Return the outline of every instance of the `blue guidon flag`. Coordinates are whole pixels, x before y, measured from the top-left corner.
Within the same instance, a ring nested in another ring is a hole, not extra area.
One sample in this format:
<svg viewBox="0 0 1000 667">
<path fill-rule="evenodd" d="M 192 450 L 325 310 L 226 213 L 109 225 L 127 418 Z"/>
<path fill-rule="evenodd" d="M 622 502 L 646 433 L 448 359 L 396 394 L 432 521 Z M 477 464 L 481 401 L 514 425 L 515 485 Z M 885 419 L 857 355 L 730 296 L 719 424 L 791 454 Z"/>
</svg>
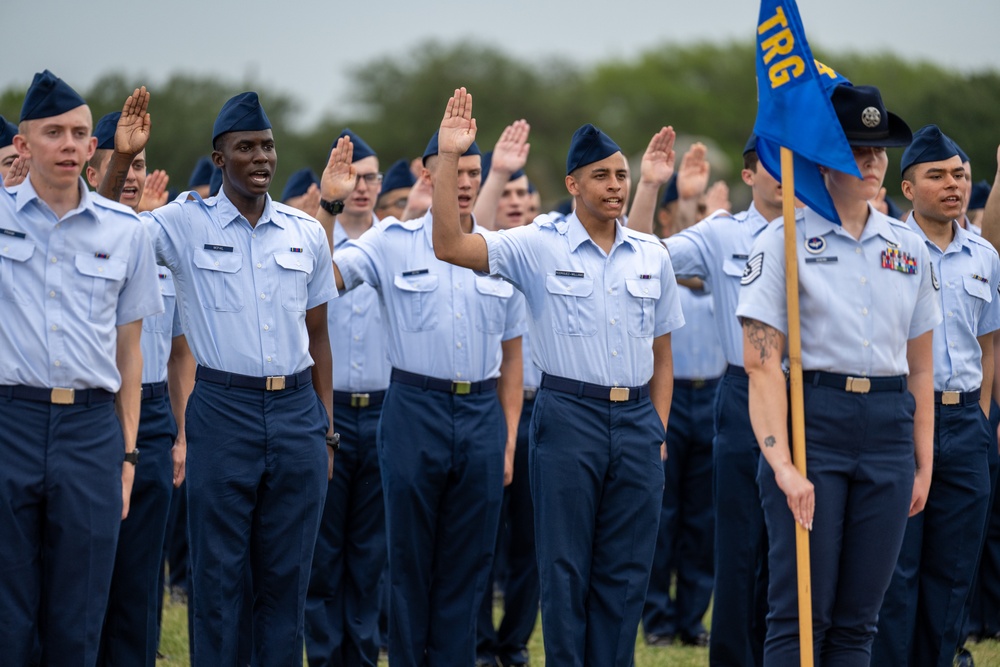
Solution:
<svg viewBox="0 0 1000 667">
<path fill-rule="evenodd" d="M 830 100 L 830 93 L 836 85 L 850 82 L 830 68 L 814 60 L 794 0 L 762 0 L 757 31 L 756 67 L 758 98 L 758 110 L 754 131 L 757 137 L 757 152 L 760 163 L 776 179 L 781 180 L 780 147 L 786 147 L 794 153 L 795 191 L 797 197 L 824 217 L 838 224 L 840 220 L 819 170 L 820 164 L 861 178 L 853 153 Z"/>
</svg>

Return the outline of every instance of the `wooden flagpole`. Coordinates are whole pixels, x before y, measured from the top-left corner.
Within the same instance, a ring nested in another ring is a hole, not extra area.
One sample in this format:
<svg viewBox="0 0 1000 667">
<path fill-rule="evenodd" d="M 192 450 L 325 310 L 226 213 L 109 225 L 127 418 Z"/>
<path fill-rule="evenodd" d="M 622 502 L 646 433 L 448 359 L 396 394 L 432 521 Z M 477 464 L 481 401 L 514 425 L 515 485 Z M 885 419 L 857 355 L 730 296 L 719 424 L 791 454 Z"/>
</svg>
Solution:
<svg viewBox="0 0 1000 667">
<path fill-rule="evenodd" d="M 795 215 L 795 198 L 793 164 L 793 153 L 789 148 L 781 147 L 781 165 L 782 183 L 788 329 L 787 343 L 788 347 L 789 365 L 792 453 L 793 461 L 800 474 L 806 476 L 805 429 L 800 326 L 799 293 Z M 800 667 L 814 667 L 809 532 L 796 521 L 796 551 L 800 645 Z"/>
</svg>

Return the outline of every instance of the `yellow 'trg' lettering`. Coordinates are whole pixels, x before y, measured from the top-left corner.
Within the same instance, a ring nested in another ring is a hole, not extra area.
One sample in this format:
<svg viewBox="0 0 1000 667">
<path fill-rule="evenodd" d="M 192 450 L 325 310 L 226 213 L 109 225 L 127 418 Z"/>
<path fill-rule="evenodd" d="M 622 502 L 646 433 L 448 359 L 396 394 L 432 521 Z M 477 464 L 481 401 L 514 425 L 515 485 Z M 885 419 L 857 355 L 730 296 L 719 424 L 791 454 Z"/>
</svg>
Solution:
<svg viewBox="0 0 1000 667">
<path fill-rule="evenodd" d="M 776 34 L 761 42 L 761 49 L 765 52 L 763 58 L 765 64 L 769 64 L 776 56 L 790 54 L 795 45 L 794 38 L 790 29 L 786 28 Z"/>
<path fill-rule="evenodd" d="M 805 67 L 803 59 L 796 55 L 782 60 L 769 68 L 768 72 L 772 89 L 779 87 L 789 82 L 791 78 L 801 76 L 805 71 Z"/>
</svg>

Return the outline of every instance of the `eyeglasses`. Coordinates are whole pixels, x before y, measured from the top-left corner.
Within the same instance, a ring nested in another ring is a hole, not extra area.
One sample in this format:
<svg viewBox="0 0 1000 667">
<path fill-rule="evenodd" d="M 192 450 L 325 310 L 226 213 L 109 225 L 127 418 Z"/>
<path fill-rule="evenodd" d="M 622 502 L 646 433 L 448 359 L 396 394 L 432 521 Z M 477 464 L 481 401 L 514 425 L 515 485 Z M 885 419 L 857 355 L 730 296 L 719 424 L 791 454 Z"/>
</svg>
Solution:
<svg viewBox="0 0 1000 667">
<path fill-rule="evenodd" d="M 381 172 L 374 172 L 376 173 L 360 174 L 356 175 L 355 188 L 363 179 L 366 185 L 372 186 L 382 181 L 383 175 Z"/>
</svg>

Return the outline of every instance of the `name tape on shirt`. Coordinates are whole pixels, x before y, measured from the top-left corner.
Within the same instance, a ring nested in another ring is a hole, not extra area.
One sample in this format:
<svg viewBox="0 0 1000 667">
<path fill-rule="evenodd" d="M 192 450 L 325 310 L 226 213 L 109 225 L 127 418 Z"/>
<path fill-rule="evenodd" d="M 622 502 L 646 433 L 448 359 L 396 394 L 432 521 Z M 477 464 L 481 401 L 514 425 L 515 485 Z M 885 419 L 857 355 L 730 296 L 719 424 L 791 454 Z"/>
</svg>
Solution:
<svg viewBox="0 0 1000 667">
<path fill-rule="evenodd" d="M 580 272 L 565 270 L 556 270 L 555 273 L 556 276 L 571 277 L 576 277 L 581 278 L 585 277 L 584 272 Z"/>
<path fill-rule="evenodd" d="M 762 252 L 755 255 L 748 260 L 744 270 L 740 281 L 741 285 L 748 285 L 755 281 L 762 273 L 764 253 Z"/>
<path fill-rule="evenodd" d="M 203 249 L 212 251 L 223 252 L 234 252 L 234 247 L 230 246 L 211 244 L 205 244 Z"/>
<path fill-rule="evenodd" d="M 408 277 L 422 275 L 429 273 L 429 269 L 425 268 L 421 269 L 406 271 L 402 272 L 402 277 Z"/>
<path fill-rule="evenodd" d="M 838 257 L 834 256 L 825 256 L 823 257 L 806 257 L 804 261 L 807 264 L 819 264 L 834 263 L 838 262 Z"/>
<path fill-rule="evenodd" d="M 17 231 L 8 229 L 0 229 L 0 234 L 11 237 L 16 238 L 22 239 L 26 238 L 26 234 L 22 232 Z"/>
</svg>

